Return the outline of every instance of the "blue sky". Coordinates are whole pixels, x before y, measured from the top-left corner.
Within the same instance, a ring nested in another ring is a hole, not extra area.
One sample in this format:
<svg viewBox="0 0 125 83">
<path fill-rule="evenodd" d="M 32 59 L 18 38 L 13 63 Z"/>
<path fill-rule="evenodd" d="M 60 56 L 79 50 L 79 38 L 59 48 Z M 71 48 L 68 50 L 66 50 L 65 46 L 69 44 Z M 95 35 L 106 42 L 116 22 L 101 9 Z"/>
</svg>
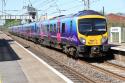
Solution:
<svg viewBox="0 0 125 83">
<path fill-rule="evenodd" d="M 84 5 L 82 1 L 83 0 L 31 0 L 31 2 L 33 5 L 35 7 L 40 10 L 42 10 L 44 11 L 40 11 L 39 14 L 40 15 L 42 15 L 46 13 L 47 11 L 48 15 L 54 15 L 52 16 L 59 15 L 59 11 L 58 11 L 59 9 L 64 11 L 61 12 L 61 14 L 69 14 L 74 13 L 76 12 L 84 9 Z M 118 12 L 125 13 L 125 0 L 89 0 L 91 1 L 91 5 L 90 5 L 92 10 L 101 11 L 103 6 L 105 7 L 105 12 L 108 13 L 116 13 Z M 5 7 L 4 8 L 4 9 L 9 10 L 21 10 L 17 12 L 12 11 L 7 13 L 16 14 L 23 14 L 24 12 L 22 11 L 22 7 L 23 5 L 27 5 L 29 0 L 6 0 L 6 2 L 7 2 Z M 1 5 L 1 0 L 0 1 L 0 7 Z M 0 10 L 2 10 L 1 8 Z"/>
</svg>

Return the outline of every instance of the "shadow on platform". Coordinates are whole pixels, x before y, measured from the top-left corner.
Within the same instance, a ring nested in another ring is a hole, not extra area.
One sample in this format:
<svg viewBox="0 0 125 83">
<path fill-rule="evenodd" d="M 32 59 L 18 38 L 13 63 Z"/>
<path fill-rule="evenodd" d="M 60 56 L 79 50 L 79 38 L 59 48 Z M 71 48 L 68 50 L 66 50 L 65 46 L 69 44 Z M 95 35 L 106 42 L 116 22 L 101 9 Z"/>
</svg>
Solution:
<svg viewBox="0 0 125 83">
<path fill-rule="evenodd" d="M 20 59 L 14 51 L 10 46 L 11 43 L 12 45 L 13 41 L 14 40 L 10 40 L 0 39 L 0 62 L 5 61 L 9 61 L 20 60 Z"/>
</svg>

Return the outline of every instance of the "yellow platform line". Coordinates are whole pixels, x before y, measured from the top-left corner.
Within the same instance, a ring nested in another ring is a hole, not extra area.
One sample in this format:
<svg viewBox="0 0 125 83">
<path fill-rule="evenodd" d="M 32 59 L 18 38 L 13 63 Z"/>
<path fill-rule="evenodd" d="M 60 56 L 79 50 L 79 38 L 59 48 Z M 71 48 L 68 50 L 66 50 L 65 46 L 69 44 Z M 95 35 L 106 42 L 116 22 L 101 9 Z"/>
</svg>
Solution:
<svg viewBox="0 0 125 83">
<path fill-rule="evenodd" d="M 0 77 L 0 83 L 2 83 L 2 79 Z"/>
<path fill-rule="evenodd" d="M 0 75 L 0 83 L 2 83 L 2 79 Z"/>
<path fill-rule="evenodd" d="M 1 77 L 0 79 L 0 83 L 2 83 Z"/>
</svg>

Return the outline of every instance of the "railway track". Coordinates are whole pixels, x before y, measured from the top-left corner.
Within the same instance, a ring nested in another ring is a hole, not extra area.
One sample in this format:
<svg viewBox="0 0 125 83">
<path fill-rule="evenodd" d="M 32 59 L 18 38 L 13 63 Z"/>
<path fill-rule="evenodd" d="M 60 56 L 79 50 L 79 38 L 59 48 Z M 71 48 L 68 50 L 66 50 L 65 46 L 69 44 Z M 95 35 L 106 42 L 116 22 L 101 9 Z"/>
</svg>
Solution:
<svg viewBox="0 0 125 83">
<path fill-rule="evenodd" d="M 101 63 L 89 63 L 82 61 L 79 62 L 84 63 L 85 63 L 89 65 L 93 68 L 99 71 L 101 71 L 108 75 L 113 76 L 111 77 L 115 77 L 121 80 L 124 80 L 125 82 L 125 76 L 121 75 L 123 74 L 120 75 L 119 73 L 124 73 L 125 67 L 123 70 L 123 67 L 119 66 L 118 65 L 107 62 Z"/>
<path fill-rule="evenodd" d="M 80 61 L 82 60 L 74 61 L 76 65 L 76 62 L 77 62 L 78 66 L 79 64 L 79 63 L 83 65 L 82 67 L 86 65 L 95 70 L 104 74 L 101 76 L 100 74 L 100 78 L 97 76 L 90 77 L 93 75 L 88 75 L 87 77 L 87 72 L 89 71 L 87 71 L 84 69 L 82 70 L 80 72 L 80 67 L 78 70 L 76 66 L 74 67 L 68 66 L 64 64 L 65 63 L 66 63 L 66 61 L 61 61 L 61 59 L 58 61 L 57 59 L 61 57 L 55 56 L 57 58 L 55 59 L 40 51 L 41 50 L 45 51 L 43 50 L 45 49 L 41 49 L 41 46 L 25 40 L 14 36 L 11 36 L 13 39 L 17 41 L 29 50 L 31 51 L 47 62 L 48 64 L 52 66 L 60 72 L 62 73 L 70 79 L 74 81 L 76 83 L 100 83 L 100 82 L 102 83 L 106 82 L 110 83 L 114 82 L 115 83 L 121 83 L 125 81 L 125 78 L 110 71 L 106 70 L 103 68 L 102 68 L 90 63 L 88 63 L 85 61 Z M 85 71 L 84 71 L 85 73 L 85 75 L 82 71 L 84 70 L 85 70 Z M 104 76 L 108 75 L 108 77 L 104 77 Z M 65 55 L 62 53 L 61 53 L 62 54 L 61 56 Z M 91 74 L 90 70 L 89 73 Z M 52 49 L 47 50 L 50 51 L 50 50 Z M 64 63 L 63 63 L 61 62 L 65 62 Z M 96 74 L 95 72 L 94 74 Z M 98 73 L 97 75 L 99 75 Z M 105 73 L 106 75 L 104 75 Z M 110 78 L 111 76 L 111 80 Z M 53 53 L 52 54 L 53 56 Z M 56 53 L 55 54 L 56 56 Z"/>
<path fill-rule="evenodd" d="M 121 70 L 125 70 L 125 67 L 119 65 L 114 63 L 109 62 L 105 62 L 105 64 L 112 66 Z"/>
</svg>

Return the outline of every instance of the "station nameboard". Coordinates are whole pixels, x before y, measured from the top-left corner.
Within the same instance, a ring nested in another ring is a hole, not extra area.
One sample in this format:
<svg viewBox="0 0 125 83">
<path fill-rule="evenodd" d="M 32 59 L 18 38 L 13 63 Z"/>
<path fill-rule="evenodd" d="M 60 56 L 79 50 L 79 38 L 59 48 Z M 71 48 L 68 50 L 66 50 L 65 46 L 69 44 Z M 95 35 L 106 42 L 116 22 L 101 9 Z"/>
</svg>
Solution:
<svg viewBox="0 0 125 83">
<path fill-rule="evenodd" d="M 111 27 L 110 31 L 113 32 L 121 32 L 121 27 Z"/>
</svg>

